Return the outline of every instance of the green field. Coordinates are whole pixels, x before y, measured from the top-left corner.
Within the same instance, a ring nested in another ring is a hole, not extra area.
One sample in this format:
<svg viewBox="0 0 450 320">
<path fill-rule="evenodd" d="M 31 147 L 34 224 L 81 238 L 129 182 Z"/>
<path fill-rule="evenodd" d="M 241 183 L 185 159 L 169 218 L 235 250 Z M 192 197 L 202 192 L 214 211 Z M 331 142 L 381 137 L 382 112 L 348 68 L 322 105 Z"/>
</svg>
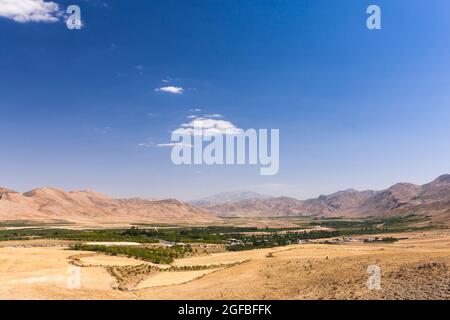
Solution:
<svg viewBox="0 0 450 320">
<path fill-rule="evenodd" d="M 87 245 L 77 244 L 72 246 L 71 245 L 71 250 L 89 251 L 100 252 L 105 253 L 111 255 L 124 255 L 130 257 L 139 259 L 151 262 L 158 264 L 169 264 L 173 262 L 173 259 L 183 257 L 187 253 L 192 252 L 192 248 L 189 245 L 185 246 L 176 246 L 168 248 L 156 247 L 158 248 L 149 248 L 131 247 L 117 246 Z"/>
<path fill-rule="evenodd" d="M 300 241 L 322 239 L 327 243 L 329 238 L 349 236 L 368 235 L 374 238 L 376 234 L 395 232 L 395 233 L 440 228 L 430 223 L 429 217 L 411 215 L 402 217 L 354 219 L 305 217 L 278 217 L 273 219 L 282 220 L 287 220 L 298 227 L 291 228 L 270 228 L 242 227 L 230 225 L 226 226 L 190 227 L 172 225 L 160 226 L 142 224 L 127 228 L 98 230 L 98 229 L 77 230 L 65 229 L 63 225 L 56 224 L 50 228 L 43 227 L 36 224 L 15 222 L 4 224 L 0 227 L 16 227 L 12 229 L 0 230 L 0 241 L 39 239 L 52 239 L 73 241 L 72 249 L 77 250 L 101 252 L 113 255 L 123 255 L 157 263 L 171 263 L 173 259 L 181 257 L 192 251 L 190 243 L 221 244 L 230 251 L 248 250 L 273 247 L 299 243 Z M 85 242 L 135 242 L 145 244 L 157 243 L 161 241 L 168 241 L 172 243 L 172 247 L 152 247 L 120 246 L 86 245 Z M 376 241 L 395 242 L 397 238 L 389 237 L 387 238 L 377 238 Z M 331 230 L 313 230 L 318 227 L 328 228 Z"/>
<path fill-rule="evenodd" d="M 343 236 L 384 233 L 389 232 L 403 232 L 433 228 L 428 217 L 411 215 L 403 217 L 357 219 L 302 217 L 279 217 L 275 219 L 288 219 L 299 227 L 287 228 L 262 228 L 233 226 L 183 227 L 174 225 L 161 227 L 146 225 L 137 225 L 130 228 L 110 229 L 94 229 L 78 230 L 64 229 L 62 225 L 57 225 L 52 228 L 40 227 L 36 224 L 22 223 L 16 222 L 0 226 L 13 226 L 19 228 L 11 230 L 0 230 L 0 241 L 33 239 L 37 238 L 95 242 L 96 241 L 120 241 L 146 243 L 155 243 L 161 240 L 189 243 L 206 243 L 225 244 L 231 238 L 243 241 L 258 243 L 257 247 L 262 242 L 275 242 L 282 245 L 290 241 L 305 239 L 316 239 Z M 324 227 L 334 229 L 330 231 L 319 230 L 300 233 L 299 230 L 316 228 L 314 227 Z M 420 223 L 425 226 L 416 227 Z M 19 227 L 28 227 L 22 229 Z"/>
</svg>

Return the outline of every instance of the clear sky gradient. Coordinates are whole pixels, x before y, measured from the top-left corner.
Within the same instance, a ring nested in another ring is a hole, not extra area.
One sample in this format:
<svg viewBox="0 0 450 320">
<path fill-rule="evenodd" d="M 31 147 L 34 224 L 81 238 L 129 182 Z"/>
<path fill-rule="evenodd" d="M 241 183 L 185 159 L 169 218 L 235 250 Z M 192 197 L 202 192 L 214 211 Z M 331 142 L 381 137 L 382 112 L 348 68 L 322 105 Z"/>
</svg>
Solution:
<svg viewBox="0 0 450 320">
<path fill-rule="evenodd" d="M 425 183 L 450 170 L 450 1 L 276 0 L 154 0 L 150 1 L 82 0 L 73 1 L 53 0 L 64 9 L 70 4 L 80 5 L 84 27 L 79 31 L 69 31 L 62 20 L 55 22 L 17 22 L 7 17 L 0 17 L 0 185 L 22 191 L 44 186 L 72 189 L 92 189 L 115 196 L 170 197 L 193 199 L 223 191 L 252 190 L 267 194 L 295 196 L 302 199 L 347 188 L 366 189 L 381 189 L 401 181 Z M 170 159 L 170 148 L 156 146 L 170 141 L 170 132 L 186 121 L 196 108 L 202 109 L 197 114 L 220 114 L 240 128 L 280 128 L 280 170 L 277 176 L 260 177 L 258 166 L 174 166 Z M 378 4 L 382 10 L 382 31 L 369 31 L 366 26 L 368 4 Z M 165 86 L 184 88 L 181 95 L 154 90 Z"/>
</svg>

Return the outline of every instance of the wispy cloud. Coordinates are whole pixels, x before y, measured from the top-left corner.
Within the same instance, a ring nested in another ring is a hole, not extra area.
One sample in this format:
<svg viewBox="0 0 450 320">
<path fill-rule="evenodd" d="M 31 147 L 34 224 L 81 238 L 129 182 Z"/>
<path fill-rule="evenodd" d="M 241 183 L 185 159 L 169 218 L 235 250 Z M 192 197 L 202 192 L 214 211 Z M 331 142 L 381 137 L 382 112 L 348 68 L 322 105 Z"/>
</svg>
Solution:
<svg viewBox="0 0 450 320">
<path fill-rule="evenodd" d="M 182 87 L 170 86 L 166 86 L 164 87 L 156 88 L 155 91 L 159 92 L 163 92 L 173 94 L 181 94 L 185 91 L 184 90 Z"/>
<path fill-rule="evenodd" d="M 177 143 L 165 143 L 157 144 L 158 147 L 174 147 L 178 146 L 181 147 L 185 147 L 192 148 L 193 146 L 192 144 L 188 144 L 179 142 Z"/>
<path fill-rule="evenodd" d="M 266 183 L 250 185 L 246 186 L 245 188 L 253 191 L 260 192 L 264 194 L 268 194 L 274 196 L 288 196 L 293 197 L 298 199 L 306 197 L 305 195 L 299 187 L 295 185 L 283 183 L 273 182 L 275 183 Z"/>
<path fill-rule="evenodd" d="M 206 118 L 223 118 L 223 115 L 219 114 L 207 114 L 203 116 Z"/>
<path fill-rule="evenodd" d="M 119 46 L 115 43 L 111 43 L 108 47 L 108 51 L 113 51 L 117 49 L 118 47 Z"/>
<path fill-rule="evenodd" d="M 106 1 L 102 0 L 86 0 L 84 1 L 91 5 L 95 7 L 111 8 L 110 7 L 109 5 Z"/>
<path fill-rule="evenodd" d="M 0 17 L 8 18 L 20 23 L 35 22 L 56 22 L 64 15 L 58 4 L 52 1 L 36 0 L 0 0 Z"/>
<path fill-rule="evenodd" d="M 147 142 L 139 143 L 138 146 L 141 147 L 145 148 L 160 147 L 162 148 L 167 147 L 176 147 L 176 146 L 192 148 L 193 147 L 191 144 L 181 143 L 182 142 L 174 143 L 163 143 L 157 144 L 151 141 L 149 141 Z"/>
<path fill-rule="evenodd" d="M 134 68 L 139 74 L 139 75 L 143 75 L 144 73 L 144 66 L 142 65 L 135 65 Z"/>
<path fill-rule="evenodd" d="M 148 148 L 156 146 L 154 145 L 156 144 L 150 141 L 149 142 L 145 142 L 141 143 L 138 144 L 139 147 L 143 147 Z"/>
<path fill-rule="evenodd" d="M 107 134 L 110 132 L 111 132 L 112 128 L 107 126 L 100 128 L 94 128 L 94 131 L 98 134 L 106 135 Z"/>
<path fill-rule="evenodd" d="M 296 186 L 294 186 L 289 184 L 279 183 L 266 183 L 262 184 L 250 185 L 249 188 L 262 189 L 273 189 L 288 188 L 292 188 Z"/>
</svg>

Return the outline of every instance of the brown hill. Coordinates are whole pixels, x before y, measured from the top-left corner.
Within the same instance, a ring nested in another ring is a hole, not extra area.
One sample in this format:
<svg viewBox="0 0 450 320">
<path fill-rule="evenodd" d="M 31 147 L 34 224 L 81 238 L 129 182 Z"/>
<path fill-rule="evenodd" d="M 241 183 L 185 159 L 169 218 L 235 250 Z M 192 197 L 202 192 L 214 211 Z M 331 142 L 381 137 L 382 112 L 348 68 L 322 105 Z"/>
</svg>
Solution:
<svg viewBox="0 0 450 320">
<path fill-rule="evenodd" d="M 370 190 L 360 192 L 353 189 L 347 189 L 349 190 L 339 191 L 330 195 L 322 195 L 317 198 L 304 201 L 309 207 L 309 212 L 319 215 L 327 215 L 340 214 L 343 212 L 350 212 L 358 208 L 366 201 L 375 195 L 377 192 Z"/>
<path fill-rule="evenodd" d="M 361 192 L 351 189 L 334 193 L 330 195 L 323 195 L 316 198 L 303 201 L 288 197 L 261 199 L 249 199 L 240 201 L 223 203 L 209 203 L 201 207 L 212 211 L 221 216 L 294 216 L 303 215 L 356 217 L 415 214 L 438 216 L 440 220 L 446 220 L 450 212 L 450 175 L 446 174 L 429 183 L 421 186 L 408 183 L 399 183 L 385 190 L 379 191 L 366 190 Z"/>
<path fill-rule="evenodd" d="M 240 216 L 244 217 L 261 216 L 299 216 L 307 213 L 307 206 L 301 201 L 293 198 L 285 197 L 273 197 L 275 198 L 259 199 L 246 199 L 235 202 L 217 203 L 213 203 L 209 202 L 201 207 L 213 212 L 220 216 Z"/>
<path fill-rule="evenodd" d="M 421 187 L 417 185 L 406 183 L 399 183 L 383 191 L 377 192 L 371 197 L 366 200 L 358 209 L 362 215 L 377 215 L 384 212 L 393 211 L 414 202 L 420 192 Z"/>
<path fill-rule="evenodd" d="M 0 195 L 8 193 L 15 193 L 15 191 L 9 189 L 3 188 L 0 187 Z"/>
<path fill-rule="evenodd" d="M 450 175 L 446 174 L 439 177 L 433 181 L 420 187 L 418 194 L 411 199 L 399 209 L 393 212 L 399 214 L 408 213 L 412 213 L 436 216 L 436 219 L 446 221 L 450 221 Z"/>
<path fill-rule="evenodd" d="M 91 191 L 73 191 L 69 192 L 52 188 L 42 188 L 23 193 L 8 191 L 0 192 L 0 221 L 11 220 L 61 220 L 79 222 L 162 222 L 184 222 L 193 223 L 218 221 L 217 217 L 206 211 L 176 200 L 165 200 L 153 201 L 136 198 L 132 199 L 115 199 L 108 196 Z"/>
<path fill-rule="evenodd" d="M 333 215 L 342 215 L 343 212 L 348 213 L 358 208 L 368 199 L 376 193 L 373 191 L 365 191 L 361 192 L 350 189 L 329 195 L 323 195 L 316 198 L 303 201 L 294 198 L 286 197 L 278 197 L 263 199 L 250 199 L 233 202 L 221 203 L 204 203 L 201 207 L 214 212 L 220 216 L 243 216 L 247 217 L 256 216 L 270 217 L 281 216 L 295 216 L 318 215 L 330 216 Z"/>
<path fill-rule="evenodd" d="M 22 193 L 0 187 L 0 221 L 11 220 L 61 220 L 81 222 L 174 222 L 197 223 L 219 221 L 218 216 L 268 217 L 273 216 L 300 216 L 304 215 L 361 217 L 366 216 L 385 216 L 410 214 L 433 215 L 436 221 L 450 221 L 450 175 L 443 175 L 431 182 L 421 186 L 408 183 L 400 183 L 381 191 L 358 191 L 351 189 L 303 201 L 289 197 L 257 198 L 223 202 L 204 202 L 201 208 L 175 200 L 149 200 L 137 198 L 127 199 L 117 199 L 92 191 L 66 191 L 50 188 L 37 189 Z"/>
<path fill-rule="evenodd" d="M 446 174 L 439 177 L 433 181 L 427 184 L 423 185 L 421 189 L 420 198 L 425 201 L 444 201 L 449 200 L 450 190 L 450 174 Z"/>
</svg>

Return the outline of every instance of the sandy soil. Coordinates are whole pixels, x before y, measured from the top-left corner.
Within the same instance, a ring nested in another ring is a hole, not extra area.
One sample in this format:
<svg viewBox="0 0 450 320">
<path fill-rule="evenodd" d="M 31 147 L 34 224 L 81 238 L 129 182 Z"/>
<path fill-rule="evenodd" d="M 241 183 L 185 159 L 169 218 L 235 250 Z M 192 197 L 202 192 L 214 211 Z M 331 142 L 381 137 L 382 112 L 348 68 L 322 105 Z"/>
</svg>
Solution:
<svg viewBox="0 0 450 320">
<path fill-rule="evenodd" d="M 84 244 L 88 245 L 107 246 L 139 246 L 143 245 L 141 243 L 133 242 L 87 242 Z"/>
<path fill-rule="evenodd" d="M 268 249 L 236 252 L 225 252 L 176 260 L 172 265 L 179 268 L 171 271 L 162 271 L 145 262 L 124 257 L 116 257 L 93 253 L 66 250 L 55 247 L 24 247 L 17 243 L 18 247 L 0 247 L 0 298 L 5 299 L 446 299 L 450 299 L 450 230 L 435 231 L 388 235 L 408 238 L 392 244 L 379 243 L 373 244 L 355 242 L 336 245 L 318 244 L 307 244 Z M 378 265 L 381 271 L 381 290 L 369 290 L 367 286 L 368 275 L 367 268 L 371 265 Z M 81 267 L 81 285 L 79 289 L 68 288 L 67 280 L 70 276 L 70 267 L 74 267 L 74 258 L 77 254 Z M 212 266 L 203 270 L 181 270 L 180 266 Z M 218 268 L 213 265 L 236 263 L 240 264 Z"/>
<path fill-rule="evenodd" d="M 275 248 L 268 249 L 252 250 L 247 251 L 227 252 L 214 253 L 209 255 L 201 256 L 197 256 L 179 259 L 176 259 L 172 265 L 177 266 L 204 265 L 230 264 L 231 263 L 243 262 L 252 259 L 257 259 L 264 258 L 269 252 L 278 251 L 288 250 L 292 247 Z"/>
<path fill-rule="evenodd" d="M 141 282 L 137 285 L 136 290 L 144 289 L 148 288 L 166 286 L 186 283 L 200 278 L 206 275 L 217 271 L 222 269 L 208 269 L 206 270 L 193 271 L 173 272 L 161 272 L 149 277 L 145 280 Z"/>
<path fill-rule="evenodd" d="M 124 297 L 124 293 L 111 290 L 114 280 L 103 267 L 84 268 L 80 268 L 81 276 L 81 289 L 70 289 L 67 282 L 74 276 L 70 256 L 80 252 L 69 251 L 53 248 L 43 247 L 45 248 L 0 248 L 0 299 L 89 299 L 93 298 L 112 299 L 119 299 Z"/>
<path fill-rule="evenodd" d="M 5 247 L 66 247 L 77 242 L 73 241 L 57 240 L 47 239 L 34 239 L 25 241 L 21 240 L 1 241 L 0 242 L 0 248 Z"/>
<path fill-rule="evenodd" d="M 95 266 L 132 266 L 139 265 L 143 264 L 143 261 L 131 258 L 118 256 L 111 256 L 89 252 L 85 252 L 87 253 L 76 254 L 69 257 L 75 262 L 74 264 L 78 266 L 84 267 Z"/>
</svg>

